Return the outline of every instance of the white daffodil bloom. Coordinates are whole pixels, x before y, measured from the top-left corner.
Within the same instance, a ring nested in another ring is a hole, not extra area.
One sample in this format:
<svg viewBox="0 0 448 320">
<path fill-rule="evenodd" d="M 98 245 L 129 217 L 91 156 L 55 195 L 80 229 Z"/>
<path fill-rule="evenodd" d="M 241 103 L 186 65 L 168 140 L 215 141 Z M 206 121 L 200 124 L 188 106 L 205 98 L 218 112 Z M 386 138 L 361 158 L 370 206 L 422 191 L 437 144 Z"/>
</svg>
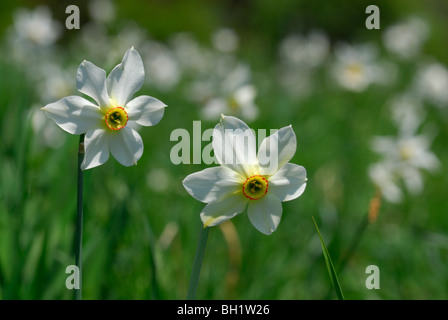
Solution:
<svg viewBox="0 0 448 320">
<path fill-rule="evenodd" d="M 396 114 L 395 117 L 401 116 L 402 121 L 399 129 L 399 133 L 397 137 L 383 137 L 385 136 L 374 137 L 372 141 L 372 149 L 383 156 L 382 162 L 371 165 L 369 169 L 369 175 L 373 182 L 381 191 L 386 199 L 391 202 L 400 202 L 402 199 L 402 192 L 399 187 L 401 181 L 408 191 L 414 195 L 423 192 L 424 184 L 422 170 L 426 170 L 430 172 L 436 172 L 441 166 L 440 161 L 430 149 L 432 138 L 427 134 L 417 134 L 416 132 L 421 123 L 418 120 L 417 115 L 410 105 L 406 115 L 404 111 L 403 105 L 396 105 L 394 110 Z"/>
<path fill-rule="evenodd" d="M 400 167 L 409 167 L 417 169 L 424 169 L 433 172 L 440 167 L 440 163 L 438 159 L 430 150 L 431 139 L 422 134 L 420 135 L 412 136 L 390 137 L 374 137 L 372 145 L 372 149 L 377 152 L 383 155 L 384 158 L 388 161 Z"/>
<path fill-rule="evenodd" d="M 382 196 L 388 201 L 392 203 L 398 203 L 402 201 L 403 193 L 398 184 L 397 177 L 394 172 L 394 165 L 389 162 L 380 162 L 369 165 L 368 172 L 369 176 L 372 181 L 381 192 Z"/>
<path fill-rule="evenodd" d="M 52 19 L 51 12 L 49 8 L 45 6 L 38 6 L 33 10 L 29 10 L 24 8 L 20 8 L 13 14 L 15 33 L 19 41 L 28 41 L 40 46 L 50 46 L 59 38 L 62 32 L 62 26 L 57 21 Z"/>
<path fill-rule="evenodd" d="M 252 84 L 246 84 L 248 85 L 243 85 L 232 92 L 226 97 L 215 97 L 206 102 L 204 106 L 201 110 L 201 114 L 204 119 L 209 120 L 214 119 L 224 112 L 239 114 L 243 118 L 249 121 L 255 120 L 258 115 L 258 108 L 255 103 L 256 89 Z"/>
<path fill-rule="evenodd" d="M 143 154 L 143 143 L 139 134 L 135 129 L 141 126 L 151 126 L 157 124 L 163 116 L 166 105 L 153 97 L 143 95 L 131 100 L 132 96 L 142 87 L 144 80 L 144 69 L 142 60 L 138 52 L 133 47 L 127 50 L 121 63 L 116 66 L 106 79 L 106 71 L 87 61 L 83 61 L 77 70 L 77 86 L 78 90 L 94 99 L 96 104 L 84 98 L 77 96 L 69 96 L 47 105 L 43 109 L 47 116 L 64 130 L 72 134 L 85 134 L 85 156 L 81 166 L 83 170 L 98 166 L 106 162 L 109 157 L 109 151 L 124 166 L 134 166 Z"/>
<path fill-rule="evenodd" d="M 350 91 L 361 92 L 367 89 L 371 84 L 378 83 L 386 83 L 393 80 L 395 76 L 395 67 L 390 64 L 386 64 L 378 61 L 376 48 L 373 45 L 367 44 L 353 46 L 342 42 L 335 47 L 334 56 L 334 62 L 331 69 L 332 76 L 341 87 Z"/>
<path fill-rule="evenodd" d="M 441 107 L 446 107 L 448 104 L 448 68 L 444 65 L 438 62 L 431 62 L 420 66 L 415 77 L 414 84 L 415 91 L 419 94 L 420 97 L 436 106 Z"/>
<path fill-rule="evenodd" d="M 408 17 L 407 19 L 391 26 L 387 28 L 383 34 L 383 41 L 386 49 L 404 59 L 415 57 L 419 54 L 424 43 L 427 39 L 429 34 L 429 26 L 424 20 L 418 17 Z"/>
<path fill-rule="evenodd" d="M 239 43 L 239 38 L 237 34 L 234 30 L 227 28 L 221 28 L 217 30 L 212 34 L 212 43 L 215 48 L 220 51 L 225 52 L 233 52 L 237 50 Z"/>
<path fill-rule="evenodd" d="M 248 217 L 253 225 L 261 232 L 268 235 L 276 230 L 283 214 L 281 202 L 296 199 L 304 192 L 307 180 L 305 167 L 289 163 L 296 150 L 296 136 L 291 126 L 282 128 L 272 135 L 263 140 L 257 154 L 255 136 L 247 124 L 235 117 L 221 115 L 221 122 L 214 128 L 212 144 L 216 158 L 221 166 L 205 169 L 187 176 L 183 182 L 185 189 L 196 199 L 207 204 L 201 212 L 201 219 L 205 227 L 217 225 L 238 215 L 247 208 Z"/>
</svg>

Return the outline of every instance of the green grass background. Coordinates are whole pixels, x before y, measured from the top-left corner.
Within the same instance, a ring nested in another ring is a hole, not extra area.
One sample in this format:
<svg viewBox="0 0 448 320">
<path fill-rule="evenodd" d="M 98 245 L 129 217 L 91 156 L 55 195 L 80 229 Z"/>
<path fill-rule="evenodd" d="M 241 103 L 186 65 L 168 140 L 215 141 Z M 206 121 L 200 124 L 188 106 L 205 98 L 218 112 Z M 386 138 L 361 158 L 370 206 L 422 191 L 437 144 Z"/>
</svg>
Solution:
<svg viewBox="0 0 448 320">
<path fill-rule="evenodd" d="M 418 13 L 429 21 L 432 31 L 424 50 L 443 63 L 448 63 L 446 51 L 448 5 L 442 1 L 379 1 L 382 29 L 369 31 L 364 27 L 366 1 L 270 1 L 116 1 L 118 18 L 136 21 L 155 39 L 162 42 L 175 32 L 191 31 L 206 45 L 211 31 L 223 25 L 232 28 L 240 35 L 239 58 L 249 63 L 254 73 L 253 83 L 260 89 L 256 100 L 261 116 L 250 126 L 255 129 L 278 128 L 292 124 L 298 138 L 298 149 L 292 161 L 307 168 L 309 182 L 303 196 L 283 205 L 283 218 L 276 232 L 270 236 L 263 235 L 252 226 L 245 213 L 231 220 L 237 235 L 228 243 L 222 228 L 214 227 L 210 230 L 198 291 L 198 299 L 335 299 L 316 231 L 311 216 L 315 217 L 336 267 L 348 249 L 375 193 L 367 173 L 367 166 L 379 158 L 368 147 L 373 135 L 395 135 L 386 101 L 409 81 L 404 75 L 399 88 L 374 86 L 361 93 L 346 92 L 334 87 L 323 74 L 317 78 L 312 96 L 298 101 L 285 94 L 273 79 L 277 45 L 284 36 L 293 31 L 305 33 L 316 27 L 326 31 L 332 43 L 342 39 L 351 42 L 373 41 L 380 43 L 383 28 L 412 13 Z M 170 133 L 178 127 L 192 131 L 192 121 L 199 120 L 198 106 L 186 100 L 179 91 L 163 92 L 146 85 L 137 93 L 155 96 L 169 105 L 159 125 L 141 129 L 145 150 L 137 166 L 125 168 L 111 157 L 106 164 L 85 172 L 84 197 L 84 264 L 83 295 L 84 299 L 185 299 L 201 223 L 198 214 L 204 205 L 187 194 L 180 182 L 189 174 L 204 169 L 206 165 L 172 165 L 169 157 L 171 148 Z M 31 106 L 37 101 L 36 86 L 19 66 L 9 63 L 10 48 L 2 41 L 0 65 L 0 299 L 72 299 L 73 293 L 65 288 L 66 267 L 74 263 L 73 245 L 76 209 L 77 137 L 59 130 L 58 134 L 67 136 L 64 145 L 57 149 L 45 147 L 33 133 L 29 113 Z M 420 196 L 407 196 L 400 205 L 383 202 L 376 222 L 368 225 L 355 252 L 338 275 L 346 299 L 448 299 L 448 202 L 446 198 L 448 183 L 447 167 L 443 166 L 436 175 L 424 173 L 425 187 Z M 427 121 L 437 124 L 438 132 L 431 148 L 444 165 L 448 159 L 448 110 L 427 107 Z M 4 32 L 12 22 L 11 13 L 19 6 L 33 7 L 37 3 L 49 5 L 57 19 L 64 23 L 66 6 L 73 2 L 55 1 L 6 1 L 0 5 L 0 31 Z M 147 175 L 153 169 L 165 169 L 169 177 L 169 188 L 162 192 L 151 190 Z M 373 264 L 381 269 L 381 287 L 378 291 L 365 288 L 366 267 Z M 167 225 L 176 225 L 178 230 L 168 248 L 160 244 L 160 238 Z M 65 33 L 59 45 L 68 46 L 76 30 Z M 89 57 L 89 51 L 69 58 L 76 64 Z M 89 18 L 85 13 L 85 2 L 78 2 L 82 15 L 82 28 Z M 202 122 L 202 130 L 213 127 L 216 122 Z M 413 66 L 399 65 L 404 74 Z M 155 267 L 156 281 L 151 277 Z"/>
</svg>

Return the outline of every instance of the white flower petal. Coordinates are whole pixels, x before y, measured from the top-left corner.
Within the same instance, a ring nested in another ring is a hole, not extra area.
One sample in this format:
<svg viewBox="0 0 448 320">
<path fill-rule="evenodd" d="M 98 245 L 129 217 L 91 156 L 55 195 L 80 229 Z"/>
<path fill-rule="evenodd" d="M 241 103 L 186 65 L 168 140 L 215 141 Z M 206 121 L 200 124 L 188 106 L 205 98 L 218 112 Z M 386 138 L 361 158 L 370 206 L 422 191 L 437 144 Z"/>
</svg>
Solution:
<svg viewBox="0 0 448 320">
<path fill-rule="evenodd" d="M 101 107 L 107 106 L 109 103 L 109 97 L 106 86 L 106 72 L 92 63 L 88 61 L 84 60 L 78 68 L 76 81 L 78 90 L 94 99 L 98 104 Z"/>
<path fill-rule="evenodd" d="M 215 156 L 220 164 L 224 165 L 234 170 L 240 174 L 247 177 L 253 175 L 256 167 L 258 167 L 258 161 L 256 155 L 256 141 L 253 133 L 246 123 L 235 117 L 221 115 L 221 121 L 215 128 L 213 132 L 213 138 L 212 142 Z"/>
<path fill-rule="evenodd" d="M 107 161 L 109 157 L 108 140 L 108 136 L 104 129 L 96 129 L 87 131 L 85 137 L 84 141 L 85 151 L 84 159 L 81 165 L 82 170 L 89 169 L 101 165 Z"/>
<path fill-rule="evenodd" d="M 183 180 L 183 184 L 188 193 L 196 199 L 202 202 L 209 203 L 235 193 L 242 193 L 242 184 L 244 183 L 244 179 L 236 172 L 229 168 L 222 166 L 208 168 L 189 175 Z"/>
<path fill-rule="evenodd" d="M 134 121 L 138 124 L 144 126 L 151 126 L 155 125 L 160 121 L 163 116 L 166 105 L 162 102 L 155 98 L 148 96 L 143 95 L 136 98 L 127 103 L 127 110 L 130 121 Z"/>
<path fill-rule="evenodd" d="M 143 142 L 139 134 L 135 130 L 128 127 L 125 127 L 116 132 L 111 133 L 109 139 L 109 149 L 112 154 L 118 162 L 125 166 L 129 166 L 136 165 L 138 160 L 141 158 L 143 151 Z"/>
<path fill-rule="evenodd" d="M 301 195 L 304 191 L 306 187 L 306 171 L 304 167 L 290 163 L 286 163 L 280 170 L 270 177 L 269 182 L 269 187 L 268 192 L 273 194 L 282 201 L 289 201 L 295 199 Z"/>
<path fill-rule="evenodd" d="M 52 119 L 54 122 L 64 130 L 72 134 L 79 134 L 84 133 L 88 130 L 97 126 L 101 119 L 101 114 L 98 107 L 82 97 L 74 96 L 69 96 L 52 103 L 50 103 L 41 109 L 45 112 L 48 118 Z"/>
<path fill-rule="evenodd" d="M 132 47 L 126 51 L 126 52 L 121 63 L 114 68 L 107 78 L 108 86 L 111 98 L 115 99 L 119 106 L 124 106 L 131 98 L 142 86 L 144 82 L 144 68 L 142 60 L 138 52 Z"/>
<path fill-rule="evenodd" d="M 272 175 L 280 168 L 290 161 L 296 152 L 297 144 L 296 136 L 291 125 L 280 129 L 276 132 L 263 140 L 258 151 L 258 160 L 262 169 L 262 175 Z"/>
<path fill-rule="evenodd" d="M 379 189 L 386 200 L 392 203 L 398 203 L 402 201 L 403 195 L 401 189 L 397 186 L 395 178 L 395 174 L 396 168 L 393 164 L 386 162 L 381 163 L 375 163 L 370 165 L 368 169 L 368 173 L 370 178 L 375 186 Z"/>
<path fill-rule="evenodd" d="M 426 149 L 423 149 L 418 151 L 418 156 L 416 156 L 410 159 L 409 160 L 410 163 L 417 168 L 420 168 L 425 169 L 431 172 L 435 172 L 441 168 L 441 164 L 437 156 L 430 151 Z"/>
<path fill-rule="evenodd" d="M 251 222 L 257 230 L 267 235 L 272 234 L 277 228 L 280 222 L 282 215 L 282 208 L 281 201 L 277 197 L 273 195 L 268 193 L 267 195 L 257 200 L 253 200 L 249 202 L 248 209 L 248 216 Z"/>
<path fill-rule="evenodd" d="M 394 156 L 397 152 L 397 142 L 395 138 L 391 137 L 385 137 L 377 136 L 372 139 L 371 146 L 372 150 L 373 150 L 379 153 L 386 154 L 394 154 Z"/>
<path fill-rule="evenodd" d="M 403 178 L 404 183 L 412 195 L 416 195 L 421 193 L 422 192 L 424 188 L 424 184 L 422 175 L 419 170 L 413 167 L 408 166 L 403 168 L 401 174 Z"/>
<path fill-rule="evenodd" d="M 204 207 L 201 213 L 201 219 L 205 227 L 218 225 L 219 224 L 230 219 L 239 214 L 244 210 L 249 200 L 239 193 L 235 195 L 230 195 L 208 204 Z"/>
</svg>

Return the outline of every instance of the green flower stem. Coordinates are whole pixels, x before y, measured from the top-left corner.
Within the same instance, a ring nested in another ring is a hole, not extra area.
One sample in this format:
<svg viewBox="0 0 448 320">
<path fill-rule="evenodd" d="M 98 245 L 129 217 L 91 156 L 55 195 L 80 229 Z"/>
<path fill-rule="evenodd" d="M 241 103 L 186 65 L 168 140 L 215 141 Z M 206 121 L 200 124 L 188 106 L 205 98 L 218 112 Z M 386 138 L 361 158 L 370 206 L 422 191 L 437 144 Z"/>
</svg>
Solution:
<svg viewBox="0 0 448 320">
<path fill-rule="evenodd" d="M 191 274 L 189 286 L 187 294 L 187 300 L 196 300 L 196 294 L 198 285 L 199 277 L 205 251 L 209 231 L 209 227 L 202 227 L 199 238 L 193 265 L 192 273 Z"/>
<path fill-rule="evenodd" d="M 145 235 L 145 240 L 148 244 L 149 250 L 148 249 L 151 269 L 151 282 L 152 280 L 151 293 L 152 299 L 156 300 L 160 299 L 159 288 L 157 278 L 157 269 L 155 253 L 156 253 L 156 243 L 152 229 L 147 219 L 144 218 L 143 215 L 139 215 L 142 219 L 142 223 Z"/>
<path fill-rule="evenodd" d="M 78 268 L 79 284 L 79 289 L 75 289 L 75 300 L 82 300 L 82 240 L 83 218 L 83 169 L 82 171 L 81 166 L 84 156 L 84 134 L 81 134 L 80 137 L 78 153 L 78 171 L 77 194 L 77 212 L 76 219 L 75 242 L 75 263 Z"/>
</svg>

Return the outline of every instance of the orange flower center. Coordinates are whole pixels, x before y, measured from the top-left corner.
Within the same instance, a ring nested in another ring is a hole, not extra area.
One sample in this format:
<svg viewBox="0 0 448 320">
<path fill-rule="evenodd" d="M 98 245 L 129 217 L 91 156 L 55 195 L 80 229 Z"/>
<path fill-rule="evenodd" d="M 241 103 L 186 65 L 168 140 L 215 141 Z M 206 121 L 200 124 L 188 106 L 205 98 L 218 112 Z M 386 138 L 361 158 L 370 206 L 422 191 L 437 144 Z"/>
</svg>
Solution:
<svg viewBox="0 0 448 320">
<path fill-rule="evenodd" d="M 260 175 L 255 175 L 246 179 L 243 185 L 243 186 L 242 190 L 244 195 L 251 200 L 257 200 L 263 197 L 268 191 L 268 180 L 262 176 Z"/>
<path fill-rule="evenodd" d="M 120 107 L 117 107 L 110 109 L 105 116 L 105 120 L 107 127 L 114 131 L 119 130 L 125 127 L 127 123 L 128 119 L 128 115 L 124 109 L 124 108 Z"/>
</svg>

